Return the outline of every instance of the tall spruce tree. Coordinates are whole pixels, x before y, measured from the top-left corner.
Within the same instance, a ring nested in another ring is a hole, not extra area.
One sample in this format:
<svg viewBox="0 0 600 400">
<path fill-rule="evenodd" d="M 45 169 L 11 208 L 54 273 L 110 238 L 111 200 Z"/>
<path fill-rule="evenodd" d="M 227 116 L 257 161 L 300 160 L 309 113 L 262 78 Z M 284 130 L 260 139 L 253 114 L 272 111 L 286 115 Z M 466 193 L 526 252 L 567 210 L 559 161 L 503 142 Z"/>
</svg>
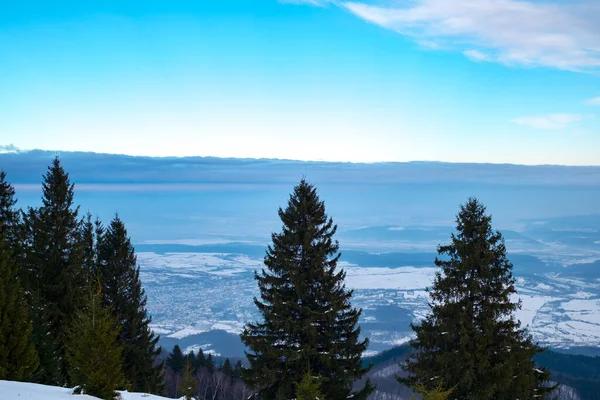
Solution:
<svg viewBox="0 0 600 400">
<path fill-rule="evenodd" d="M 115 216 L 100 238 L 99 243 L 98 266 L 100 273 L 104 298 L 104 305 L 113 309 L 122 327 L 120 338 L 124 346 L 123 352 L 124 362 L 123 369 L 125 377 L 133 391 L 160 393 L 164 390 L 162 364 L 155 362 L 162 349 L 157 344 L 159 339 L 149 327 L 151 319 L 147 314 L 146 307 L 147 299 L 139 277 L 140 273 L 133 247 L 124 224 L 119 217 Z"/>
<path fill-rule="evenodd" d="M 6 174 L 4 171 L 0 171 L 0 238 L 6 243 L 8 248 L 12 251 L 14 256 L 16 256 L 17 246 L 19 245 L 18 236 L 20 221 L 19 211 L 15 208 L 17 201 L 15 195 L 16 193 L 13 186 L 6 180 Z"/>
<path fill-rule="evenodd" d="M 0 232 L 5 231 L 0 236 L 0 380 L 14 380 L 19 381 L 29 379 L 37 368 L 39 363 L 35 348 L 30 339 L 32 325 L 29 316 L 29 311 L 21 285 L 18 272 L 12 252 L 5 240 L 7 233 L 4 229 L 4 222 L 0 219 Z"/>
<path fill-rule="evenodd" d="M 122 371 L 122 344 L 119 340 L 119 332 L 120 328 L 115 318 L 108 309 L 102 306 L 100 289 L 96 293 L 90 292 L 88 303 L 77 315 L 70 330 L 67 356 L 69 360 L 69 371 L 72 383 L 75 387 L 75 393 L 83 393 L 101 398 L 105 400 L 111 400 L 118 397 L 116 390 L 124 388 L 124 379 Z"/>
<path fill-rule="evenodd" d="M 171 353 L 167 358 L 166 363 L 167 367 L 168 367 L 176 374 L 180 372 L 184 369 L 186 362 L 186 358 L 181 349 L 179 345 L 176 344 L 173 349 Z"/>
<path fill-rule="evenodd" d="M 257 396 L 262 399 L 289 399 L 295 396 L 295 383 L 301 380 L 307 367 L 321 378 L 321 391 L 327 400 L 345 399 L 352 395 L 357 399 L 365 399 L 373 389 L 369 381 L 359 392 L 353 392 L 353 382 L 363 376 L 369 369 L 361 367 L 361 355 L 367 348 L 368 340 L 359 340 L 360 328 L 356 326 L 362 311 L 351 307 L 352 291 L 346 290 L 344 283 L 345 271 L 336 267 L 340 256 L 338 242 L 333 239 L 337 228 L 326 214 L 324 202 L 319 199 L 316 188 L 303 179 L 293 190 L 285 210 L 279 208 L 279 216 L 283 223 L 282 233 L 273 233 L 264 261 L 266 268 L 255 274 L 261 298 L 253 300 L 262 316 L 262 321 L 248 324 L 240 337 L 250 350 L 247 355 L 251 367 L 243 372 L 244 380 L 258 391 Z"/>
<path fill-rule="evenodd" d="M 25 279 L 25 288 L 30 294 L 30 302 L 34 333 L 33 338 L 40 360 L 40 367 L 36 375 L 36 382 L 60 385 L 68 384 L 68 363 L 66 357 L 67 328 L 71 323 L 76 311 L 83 305 L 86 286 L 86 277 L 83 267 L 83 248 L 81 240 L 81 222 L 78 218 L 78 207 L 74 207 L 74 187 L 57 156 L 53 161 L 43 179 L 42 192 L 42 206 L 37 209 L 31 209 L 25 214 L 23 242 L 25 246 L 25 258 L 22 268 Z"/>
<path fill-rule="evenodd" d="M 19 213 L 16 208 L 16 200 L 14 187 L 6 179 L 5 171 L 0 171 L 0 379 L 11 380 L 28 380 L 39 364 L 35 348 L 31 341 L 32 326 L 29 317 L 29 312 L 18 268 L 18 263 L 22 255 L 21 246 L 18 239 L 20 224 Z"/>
<path fill-rule="evenodd" d="M 434 390 L 441 387 L 453 387 L 452 398 L 469 400 L 514 399 L 526 400 L 541 397 L 552 391 L 548 386 L 549 372 L 535 366 L 532 356 L 542 351 L 515 319 L 512 313 L 520 307 L 520 303 L 513 303 L 510 296 L 516 293 L 511 263 L 507 259 L 504 241 L 500 232 L 492 230 L 491 216 L 487 215 L 485 207 L 474 198 L 470 198 L 460 209 L 456 219 L 456 234 L 451 235 L 451 244 L 437 248 L 440 258 L 436 258 L 435 263 L 442 271 L 437 273 L 430 291 L 430 313 L 421 324 L 412 326 L 417 338 L 410 343 L 415 351 L 403 367 L 410 375 L 398 381 L 423 390 Z"/>
</svg>

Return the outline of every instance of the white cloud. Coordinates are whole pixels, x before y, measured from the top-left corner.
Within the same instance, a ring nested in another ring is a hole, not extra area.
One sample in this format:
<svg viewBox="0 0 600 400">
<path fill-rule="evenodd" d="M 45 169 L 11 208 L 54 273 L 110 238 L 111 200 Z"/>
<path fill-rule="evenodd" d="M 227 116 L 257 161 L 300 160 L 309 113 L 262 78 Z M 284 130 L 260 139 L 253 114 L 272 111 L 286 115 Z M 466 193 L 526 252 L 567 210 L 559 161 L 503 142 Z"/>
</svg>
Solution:
<svg viewBox="0 0 600 400">
<path fill-rule="evenodd" d="M 512 120 L 511 121 L 519 125 L 532 127 L 536 129 L 553 130 L 558 130 L 563 129 L 576 122 L 580 121 L 586 117 L 578 114 L 570 114 L 561 113 L 555 114 L 541 115 L 517 118 Z"/>
<path fill-rule="evenodd" d="M 478 50 L 466 50 L 462 53 L 470 59 L 474 61 L 491 61 L 490 57 L 482 52 Z"/>
<path fill-rule="evenodd" d="M 331 1 L 325 0 L 277 0 L 281 3 L 287 4 L 308 5 L 317 6 L 321 7 L 330 2 Z"/>
<path fill-rule="evenodd" d="M 550 67 L 565 70 L 595 72 L 600 70 L 600 4 L 597 0 L 559 1 L 473 0 L 415 0 L 407 1 L 393 0 L 385 5 L 377 5 L 360 2 L 341 2 L 341 6 L 362 19 L 405 35 L 413 37 L 417 42 L 436 43 L 438 47 L 462 52 L 472 60 L 497 62 L 509 65 Z"/>
<path fill-rule="evenodd" d="M 585 101 L 584 103 L 588 105 L 596 106 L 600 106 L 600 96 L 598 97 L 592 98 Z"/>
</svg>

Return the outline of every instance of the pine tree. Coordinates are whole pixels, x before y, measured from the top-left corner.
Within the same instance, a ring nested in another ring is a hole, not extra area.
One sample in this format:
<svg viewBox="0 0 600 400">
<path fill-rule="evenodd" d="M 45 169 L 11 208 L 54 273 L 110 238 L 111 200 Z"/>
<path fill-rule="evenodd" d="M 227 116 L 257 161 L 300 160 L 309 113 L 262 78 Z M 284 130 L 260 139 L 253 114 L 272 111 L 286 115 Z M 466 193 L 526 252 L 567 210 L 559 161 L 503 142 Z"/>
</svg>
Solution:
<svg viewBox="0 0 600 400">
<path fill-rule="evenodd" d="M 16 193 L 13 186 L 6 181 L 6 173 L 0 170 L 0 237 L 7 245 L 8 249 L 14 252 L 18 244 L 17 234 L 20 222 L 19 211 L 15 208 L 17 201 L 15 195 Z"/>
<path fill-rule="evenodd" d="M 4 232 L 0 236 L 0 380 L 12 380 L 19 381 L 29 379 L 38 366 L 39 362 L 34 346 L 30 340 L 32 329 L 28 308 L 13 257 L 13 252 L 9 250 L 6 237 L 7 233 L 3 220 L 0 220 L 0 232 Z"/>
<path fill-rule="evenodd" d="M 38 209 L 29 209 L 25 215 L 23 243 L 26 257 L 21 268 L 23 273 L 25 290 L 31 295 L 29 299 L 33 324 L 33 338 L 40 360 L 40 367 L 36 374 L 36 381 L 47 384 L 61 385 L 68 384 L 68 363 L 66 357 L 67 328 L 71 323 L 77 309 L 81 307 L 84 300 L 86 284 L 86 276 L 83 269 L 83 248 L 81 240 L 80 222 L 78 218 L 78 207 L 74 207 L 74 187 L 58 158 L 54 158 L 43 180 L 42 206 Z"/>
<path fill-rule="evenodd" d="M 439 382 L 437 386 L 433 388 L 429 389 L 423 385 L 418 385 L 415 389 L 414 387 L 415 392 L 421 395 L 422 400 L 449 400 L 453 392 L 454 392 L 455 388 L 447 389 L 443 388 L 442 382 Z"/>
<path fill-rule="evenodd" d="M 210 374 L 212 375 L 215 371 L 215 364 L 211 353 L 209 353 L 208 356 L 205 361 L 204 365 L 209 373 Z"/>
<path fill-rule="evenodd" d="M 176 344 L 173 349 L 171 353 L 168 357 L 166 361 L 166 365 L 176 374 L 180 372 L 184 369 L 186 362 L 186 358 L 183 353 L 179 345 Z"/>
<path fill-rule="evenodd" d="M 229 358 L 226 358 L 222 366 L 221 367 L 221 372 L 231 380 L 233 379 L 233 368 Z"/>
<path fill-rule="evenodd" d="M 279 215 L 283 223 L 282 233 L 273 233 L 264 261 L 266 267 L 260 274 L 255 273 L 261 298 L 254 301 L 262 317 L 262 321 L 248 324 L 241 336 L 243 342 L 251 351 L 247 355 L 251 367 L 243 372 L 246 383 L 258 390 L 258 397 L 263 399 L 292 398 L 295 393 L 294 383 L 302 378 L 308 364 L 311 370 L 322 378 L 322 392 L 328 400 L 345 399 L 349 396 L 364 399 L 373 389 L 369 381 L 359 392 L 353 392 L 352 383 L 369 370 L 361 366 L 361 355 L 367 348 L 368 340 L 359 341 L 360 329 L 357 325 L 362 310 L 353 309 L 350 303 L 353 291 L 347 291 L 344 284 L 345 272 L 337 268 L 339 243 L 333 240 L 337 228 L 326 214 L 324 203 L 318 197 L 316 188 L 303 179 L 295 188 L 289 199 L 286 210 L 279 208 Z"/>
<path fill-rule="evenodd" d="M 146 307 L 147 298 L 141 284 L 137 262 L 133 247 L 124 224 L 119 217 L 115 216 L 100 238 L 99 243 L 98 266 L 103 285 L 104 305 L 113 308 L 122 327 L 120 339 L 124 345 L 123 354 L 124 359 L 123 370 L 125 377 L 133 391 L 143 392 L 160 393 L 164 390 L 163 379 L 163 365 L 154 363 L 162 349 L 157 344 L 159 339 L 149 327 L 151 319 L 147 314 Z"/>
<path fill-rule="evenodd" d="M 300 382 L 296 384 L 296 400 L 325 400 L 323 396 L 320 391 L 321 382 L 314 377 L 310 369 L 308 369 Z"/>
<path fill-rule="evenodd" d="M 102 307 L 100 290 L 95 294 L 91 294 L 85 309 L 79 312 L 69 336 L 68 353 L 71 381 L 76 386 L 75 393 L 84 393 L 107 400 L 112 400 L 118 396 L 116 390 L 124 387 L 124 379 L 122 371 L 122 345 L 119 341 L 119 326 L 115 318 L 107 308 Z"/>
<path fill-rule="evenodd" d="M 192 400 L 192 396 L 195 392 L 197 388 L 198 384 L 196 379 L 193 374 L 191 364 L 188 360 L 185 364 L 183 371 L 184 371 L 183 378 L 177 386 L 177 390 L 184 396 L 186 400 Z"/>
<path fill-rule="evenodd" d="M 193 370 L 196 372 L 205 366 L 206 362 L 206 360 L 202 349 L 199 349 L 194 361 L 192 364 Z"/>
<path fill-rule="evenodd" d="M 241 378 L 243 368 L 244 368 L 241 360 L 238 360 L 235 365 L 233 374 L 234 378 L 234 380 L 237 380 Z"/>
<path fill-rule="evenodd" d="M 506 257 L 506 249 L 501 232 L 492 231 L 490 216 L 485 213 L 485 207 L 474 198 L 470 198 L 461 208 L 456 220 L 456 234 L 451 235 L 451 244 L 437 248 L 440 258 L 436 258 L 435 263 L 442 271 L 437 273 L 430 291 L 430 313 L 420 325 L 412 325 L 417 337 L 411 344 L 415 351 L 404 367 L 409 373 L 409 377 L 399 380 L 414 388 L 433 389 L 439 385 L 456 386 L 451 396 L 462 399 L 532 399 L 538 395 L 542 396 L 552 390 L 545 385 L 549 377 L 549 372 L 535 367 L 532 357 L 542 351 L 512 316 L 521 304 L 512 302 L 510 296 L 516 293 L 511 264 Z"/>
</svg>

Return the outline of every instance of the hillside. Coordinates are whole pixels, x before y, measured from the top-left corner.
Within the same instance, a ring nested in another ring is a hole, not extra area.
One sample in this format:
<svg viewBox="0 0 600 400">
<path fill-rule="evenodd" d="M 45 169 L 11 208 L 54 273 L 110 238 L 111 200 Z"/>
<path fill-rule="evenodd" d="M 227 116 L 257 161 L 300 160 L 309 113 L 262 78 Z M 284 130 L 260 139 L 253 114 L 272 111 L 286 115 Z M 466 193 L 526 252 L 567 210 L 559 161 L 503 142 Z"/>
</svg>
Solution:
<svg viewBox="0 0 600 400">
<path fill-rule="evenodd" d="M 558 396 L 558 400 L 596 400 L 600 391 L 600 357 L 589 357 L 580 355 L 568 354 L 548 350 L 535 358 L 538 364 L 551 370 L 551 378 L 561 384 Z M 399 363 L 404 362 L 410 351 L 409 346 L 403 345 L 388 350 L 374 356 L 363 359 L 363 366 L 374 364 L 368 376 L 377 387 L 376 391 L 371 400 L 384 399 L 410 399 L 410 390 L 397 383 L 395 379 L 395 375 L 402 375 L 403 371 L 399 368 Z"/>
</svg>

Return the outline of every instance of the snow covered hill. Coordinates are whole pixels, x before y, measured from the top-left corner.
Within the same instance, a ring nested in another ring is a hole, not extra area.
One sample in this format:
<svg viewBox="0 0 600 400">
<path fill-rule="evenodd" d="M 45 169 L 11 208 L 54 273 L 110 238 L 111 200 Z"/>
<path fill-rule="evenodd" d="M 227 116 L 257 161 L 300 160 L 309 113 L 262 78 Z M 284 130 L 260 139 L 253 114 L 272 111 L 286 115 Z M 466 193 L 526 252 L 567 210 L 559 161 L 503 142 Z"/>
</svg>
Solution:
<svg viewBox="0 0 600 400">
<path fill-rule="evenodd" d="M 86 395 L 73 395 L 73 389 L 29 383 L 8 381 L 0 380 L 0 397 L 4 400 L 95 400 L 99 400 L 98 398 Z M 167 400 L 167 398 L 158 396 L 141 393 L 132 393 L 124 391 L 120 392 L 122 400 Z"/>
</svg>

